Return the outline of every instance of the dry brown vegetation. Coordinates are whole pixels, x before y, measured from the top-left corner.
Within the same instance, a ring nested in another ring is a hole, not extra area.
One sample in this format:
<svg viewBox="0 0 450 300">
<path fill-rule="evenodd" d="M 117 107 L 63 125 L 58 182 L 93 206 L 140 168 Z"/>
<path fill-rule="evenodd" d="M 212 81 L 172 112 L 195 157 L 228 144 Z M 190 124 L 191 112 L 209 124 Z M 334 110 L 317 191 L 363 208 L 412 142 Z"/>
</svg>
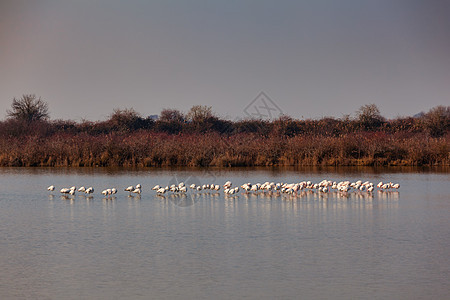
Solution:
<svg viewBox="0 0 450 300">
<path fill-rule="evenodd" d="M 0 122 L 0 166 L 134 166 L 138 167 L 157 166 L 291 166 L 322 165 L 345 166 L 350 165 L 379 166 L 402 165 L 434 165 L 445 166 L 450 164 L 450 108 L 439 106 L 418 117 L 406 117 L 387 120 L 375 114 L 375 119 L 365 116 L 352 119 L 325 118 L 317 120 L 298 120 L 285 116 L 272 121 L 252 120 L 228 121 L 215 116 L 209 108 L 196 106 L 197 111 L 187 115 L 175 110 L 164 110 L 157 121 L 142 117 L 133 110 L 115 110 L 106 121 L 92 122 L 88 121 L 78 122 L 59 120 L 49 121 L 45 119 L 34 121 L 11 118 Z"/>
</svg>

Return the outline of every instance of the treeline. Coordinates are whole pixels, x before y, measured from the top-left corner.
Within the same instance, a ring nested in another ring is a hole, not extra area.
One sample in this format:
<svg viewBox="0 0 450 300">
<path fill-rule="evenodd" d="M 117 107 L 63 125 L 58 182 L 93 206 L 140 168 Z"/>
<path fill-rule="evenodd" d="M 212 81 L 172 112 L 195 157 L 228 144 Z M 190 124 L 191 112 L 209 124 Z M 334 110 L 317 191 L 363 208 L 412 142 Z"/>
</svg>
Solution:
<svg viewBox="0 0 450 300">
<path fill-rule="evenodd" d="M 135 166 L 139 167 L 160 166 L 225 166 L 326 165 L 364 165 L 368 166 L 409 165 L 450 165 L 450 107 L 438 106 L 416 117 L 400 117 L 390 120 L 383 119 L 375 105 L 365 105 L 358 110 L 355 118 L 325 118 L 314 120 L 300 120 L 285 116 L 270 121 L 250 119 L 233 121 L 222 119 L 213 113 L 211 107 L 195 106 L 186 114 L 174 109 L 164 109 L 157 120 L 140 115 L 132 109 L 114 110 L 107 120 L 94 122 L 88 121 L 49 120 L 46 116 L 39 118 L 23 118 L 12 116 L 0 123 L 0 166 Z"/>
</svg>

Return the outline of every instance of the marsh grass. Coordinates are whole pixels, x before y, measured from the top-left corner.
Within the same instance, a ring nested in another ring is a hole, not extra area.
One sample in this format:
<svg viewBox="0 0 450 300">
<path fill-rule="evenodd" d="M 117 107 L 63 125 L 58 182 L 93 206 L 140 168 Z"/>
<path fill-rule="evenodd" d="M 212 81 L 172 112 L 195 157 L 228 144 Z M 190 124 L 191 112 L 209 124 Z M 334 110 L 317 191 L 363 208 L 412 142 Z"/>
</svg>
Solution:
<svg viewBox="0 0 450 300">
<path fill-rule="evenodd" d="M 194 124 L 176 119 L 153 120 L 136 118 L 132 113 L 129 120 L 114 113 L 109 120 L 101 122 L 84 121 L 79 123 L 65 120 L 25 122 L 10 119 L 0 122 L 0 166 L 68 166 L 85 167 L 102 166 L 152 167 L 169 166 L 211 166 L 226 167 L 249 166 L 412 166 L 434 165 L 445 166 L 450 165 L 449 118 L 444 119 L 426 115 L 420 118 L 401 118 L 385 121 L 368 130 L 360 125 L 357 120 L 325 118 L 318 120 L 296 120 L 289 117 L 282 117 L 271 122 L 260 120 L 242 120 L 233 122 L 211 117 Z"/>
</svg>

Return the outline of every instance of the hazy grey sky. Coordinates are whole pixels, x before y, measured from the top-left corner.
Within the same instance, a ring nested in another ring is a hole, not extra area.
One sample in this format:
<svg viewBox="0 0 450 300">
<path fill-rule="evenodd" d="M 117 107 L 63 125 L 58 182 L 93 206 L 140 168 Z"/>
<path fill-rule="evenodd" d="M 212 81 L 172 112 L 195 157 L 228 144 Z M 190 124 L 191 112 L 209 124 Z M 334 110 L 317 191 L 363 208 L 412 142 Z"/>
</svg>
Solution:
<svg viewBox="0 0 450 300">
<path fill-rule="evenodd" d="M 244 116 L 243 110 L 263 90 L 283 112 L 297 118 L 340 117 L 344 114 L 352 113 L 364 104 L 376 103 L 385 117 L 412 115 L 438 105 L 450 105 L 450 1 L 426 0 L 343 0 L 279 1 L 254 0 L 200 1 L 72 0 L 2 0 L 0 6 L 0 118 L 4 118 L 13 98 L 32 93 L 42 97 L 49 105 L 52 118 L 103 120 L 116 108 L 133 108 L 144 115 L 157 114 L 164 108 L 176 108 L 186 112 L 193 104 L 210 105 L 220 116 L 232 119 Z"/>
</svg>

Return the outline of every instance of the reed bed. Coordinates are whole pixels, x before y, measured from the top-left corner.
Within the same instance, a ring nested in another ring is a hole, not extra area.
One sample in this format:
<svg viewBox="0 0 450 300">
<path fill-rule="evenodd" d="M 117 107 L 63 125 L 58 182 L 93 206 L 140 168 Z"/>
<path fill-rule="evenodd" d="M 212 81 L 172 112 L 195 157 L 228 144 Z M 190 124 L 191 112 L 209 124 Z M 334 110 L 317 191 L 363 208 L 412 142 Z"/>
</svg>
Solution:
<svg viewBox="0 0 450 300">
<path fill-rule="evenodd" d="M 223 134 L 217 132 L 169 134 L 150 130 L 140 130 L 126 133 L 120 132 L 103 133 L 92 135 L 85 132 L 70 133 L 64 132 L 54 132 L 43 135 L 35 134 L 0 136 L 0 166 L 74 166 L 78 167 L 109 166 L 130 166 L 139 167 L 162 166 L 218 166 L 222 167 L 243 166 L 306 166 L 310 165 L 337 166 L 373 166 L 410 165 L 414 166 L 431 165 L 445 166 L 450 164 L 450 151 L 449 133 L 439 137 L 432 137 L 424 133 L 409 134 L 378 132 L 355 132 L 337 136 L 313 135 L 302 133 L 290 136 L 285 135 L 249 133 Z"/>
</svg>

